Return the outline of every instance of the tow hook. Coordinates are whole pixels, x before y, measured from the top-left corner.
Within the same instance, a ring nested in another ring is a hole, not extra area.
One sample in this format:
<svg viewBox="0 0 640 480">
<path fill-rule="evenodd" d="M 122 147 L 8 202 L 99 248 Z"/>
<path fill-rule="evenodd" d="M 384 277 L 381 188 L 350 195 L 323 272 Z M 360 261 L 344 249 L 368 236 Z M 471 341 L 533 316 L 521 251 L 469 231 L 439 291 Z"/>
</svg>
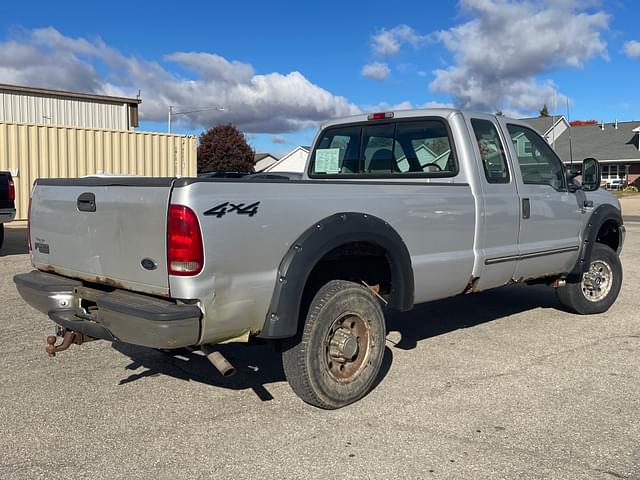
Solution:
<svg viewBox="0 0 640 480">
<path fill-rule="evenodd" d="M 54 357 L 59 352 L 65 351 L 73 344 L 79 345 L 96 339 L 81 333 L 69 330 L 64 330 L 64 334 L 62 336 L 62 343 L 56 346 L 57 336 L 52 335 L 47 337 L 47 345 L 46 350 L 49 357 Z"/>
</svg>

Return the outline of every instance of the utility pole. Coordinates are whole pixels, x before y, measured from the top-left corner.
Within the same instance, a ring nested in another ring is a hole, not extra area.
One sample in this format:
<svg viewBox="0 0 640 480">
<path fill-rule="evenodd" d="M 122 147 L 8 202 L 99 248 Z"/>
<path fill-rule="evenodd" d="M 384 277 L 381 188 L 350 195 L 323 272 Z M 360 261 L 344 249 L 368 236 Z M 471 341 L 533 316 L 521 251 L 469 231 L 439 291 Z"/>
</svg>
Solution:
<svg viewBox="0 0 640 480">
<path fill-rule="evenodd" d="M 552 120 L 552 148 L 556 147 L 555 146 L 555 116 L 557 109 L 557 105 L 556 90 L 554 86 L 553 91 L 553 104 L 552 109 L 553 107 Z"/>
<path fill-rule="evenodd" d="M 572 140 L 572 135 L 570 114 L 569 105 L 569 99 L 567 96 L 566 101 L 567 117 L 567 121 L 569 124 L 569 144 L 570 162 L 570 166 L 574 165 L 573 164 Z"/>
</svg>

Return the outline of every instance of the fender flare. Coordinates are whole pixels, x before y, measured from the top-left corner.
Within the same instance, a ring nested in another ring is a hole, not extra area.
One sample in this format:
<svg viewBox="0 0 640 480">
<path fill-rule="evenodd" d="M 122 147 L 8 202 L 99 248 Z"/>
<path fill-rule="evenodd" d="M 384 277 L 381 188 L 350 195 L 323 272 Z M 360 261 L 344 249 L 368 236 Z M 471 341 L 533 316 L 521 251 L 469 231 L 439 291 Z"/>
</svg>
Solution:
<svg viewBox="0 0 640 480">
<path fill-rule="evenodd" d="M 410 254 L 402 238 L 387 222 L 369 214 L 354 212 L 345 212 L 332 215 L 316 223 L 305 231 L 291 246 L 279 264 L 275 286 L 270 305 L 260 337 L 271 339 L 291 337 L 297 334 L 302 296 L 310 273 L 322 257 L 335 248 L 347 243 L 358 241 L 373 243 L 386 250 L 392 276 L 392 289 L 390 293 L 389 306 L 400 311 L 410 310 L 414 303 L 414 278 Z"/>
<path fill-rule="evenodd" d="M 580 278 L 582 274 L 588 270 L 590 263 L 591 254 L 597 239 L 597 235 L 604 223 L 610 220 L 615 221 L 620 228 L 623 224 L 623 220 L 621 215 L 621 211 L 611 204 L 602 204 L 593 211 L 584 229 L 578 257 L 575 265 L 569 275 L 569 279 L 575 280 Z M 622 246 L 622 232 L 619 228 L 619 242 Z"/>
</svg>

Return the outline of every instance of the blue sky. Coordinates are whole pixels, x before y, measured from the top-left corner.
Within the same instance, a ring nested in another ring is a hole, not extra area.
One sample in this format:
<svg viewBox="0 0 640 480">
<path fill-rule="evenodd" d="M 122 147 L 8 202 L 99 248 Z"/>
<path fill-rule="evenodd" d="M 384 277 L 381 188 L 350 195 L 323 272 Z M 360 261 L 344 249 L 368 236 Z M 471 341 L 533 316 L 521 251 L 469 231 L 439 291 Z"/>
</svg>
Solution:
<svg viewBox="0 0 640 480">
<path fill-rule="evenodd" d="M 554 88 L 561 113 L 566 113 L 565 98 L 569 98 L 572 119 L 640 120 L 640 100 L 637 88 L 640 71 L 639 1 L 635 0 L 602 2 L 565 0 L 469 0 L 442 2 L 342 2 L 328 0 L 320 3 L 290 2 L 108 2 L 97 8 L 86 2 L 51 2 L 7 3 L 0 19 L 0 82 L 133 96 L 142 89 L 142 129 L 165 130 L 168 104 L 186 107 L 221 105 L 227 110 L 180 116 L 174 130 L 195 135 L 216 122 L 232 121 L 246 131 L 255 149 L 281 154 L 300 144 L 310 144 L 317 123 L 330 117 L 380 109 L 448 104 L 487 111 L 501 110 L 514 115 L 532 115 L 545 101 L 551 105 Z"/>
</svg>

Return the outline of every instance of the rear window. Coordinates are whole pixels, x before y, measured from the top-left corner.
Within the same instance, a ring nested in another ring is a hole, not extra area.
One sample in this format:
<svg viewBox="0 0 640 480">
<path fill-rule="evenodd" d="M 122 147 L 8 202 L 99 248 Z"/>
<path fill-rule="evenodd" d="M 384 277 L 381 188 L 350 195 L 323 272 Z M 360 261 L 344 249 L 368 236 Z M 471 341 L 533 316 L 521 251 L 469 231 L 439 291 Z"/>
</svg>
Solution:
<svg viewBox="0 0 640 480">
<path fill-rule="evenodd" d="M 417 121 L 407 121 L 331 127 L 323 132 L 311 157 L 309 174 L 317 178 L 329 175 L 354 175 L 376 177 L 385 177 L 398 175 L 428 177 L 447 177 L 457 175 L 458 169 L 449 132 L 445 121 L 438 119 L 426 119 Z"/>
</svg>

